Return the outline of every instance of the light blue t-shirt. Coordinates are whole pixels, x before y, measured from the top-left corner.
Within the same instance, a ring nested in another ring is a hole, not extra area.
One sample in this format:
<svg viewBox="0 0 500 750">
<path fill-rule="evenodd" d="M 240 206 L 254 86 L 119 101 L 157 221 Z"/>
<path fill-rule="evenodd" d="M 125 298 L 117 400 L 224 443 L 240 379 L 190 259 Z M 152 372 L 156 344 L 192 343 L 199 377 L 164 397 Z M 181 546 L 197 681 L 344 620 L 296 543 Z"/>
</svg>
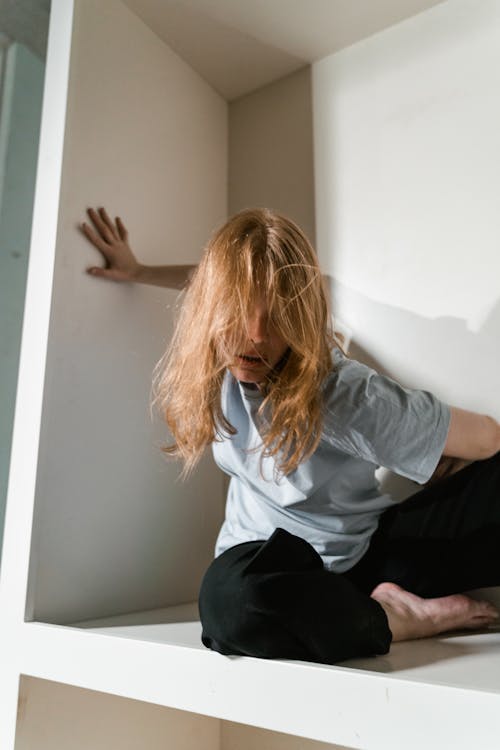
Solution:
<svg viewBox="0 0 500 750">
<path fill-rule="evenodd" d="M 332 370 L 324 385 L 324 422 L 321 440 L 314 454 L 291 474 L 276 480 L 274 459 L 261 459 L 257 411 L 262 401 L 260 392 L 240 383 L 228 371 L 222 388 L 222 410 L 238 433 L 213 444 L 214 458 L 219 467 L 231 476 L 226 507 L 226 517 L 216 543 L 215 556 L 238 543 L 267 539 L 278 526 L 308 541 L 321 556 L 327 569 L 342 573 L 352 567 L 365 553 L 382 511 L 395 503 L 391 496 L 382 493 L 374 471 L 382 466 L 422 484 L 431 477 L 442 454 L 449 428 L 450 408 L 429 392 L 404 388 L 391 379 L 335 350 Z"/>
</svg>

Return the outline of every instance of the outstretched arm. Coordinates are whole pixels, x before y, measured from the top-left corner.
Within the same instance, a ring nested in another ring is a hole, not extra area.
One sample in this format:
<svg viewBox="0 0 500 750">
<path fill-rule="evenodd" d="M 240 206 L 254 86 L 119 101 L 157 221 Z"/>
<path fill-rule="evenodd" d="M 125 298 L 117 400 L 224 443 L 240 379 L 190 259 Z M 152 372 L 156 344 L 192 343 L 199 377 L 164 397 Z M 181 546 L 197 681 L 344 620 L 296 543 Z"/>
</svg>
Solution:
<svg viewBox="0 0 500 750">
<path fill-rule="evenodd" d="M 456 407 L 451 407 L 451 418 L 449 430 L 443 453 L 434 473 L 427 484 L 432 484 L 460 470 L 474 460 L 486 459 L 496 454 L 500 449 L 500 425 L 491 417 L 460 409 Z"/>
<path fill-rule="evenodd" d="M 100 252 L 106 263 L 105 267 L 93 266 L 87 269 L 88 273 L 94 276 L 120 282 L 134 282 L 176 289 L 184 289 L 197 266 L 190 265 L 147 266 L 139 263 L 129 245 L 129 234 L 119 216 L 114 224 L 103 207 L 96 211 L 90 208 L 86 210 L 94 227 L 82 222 L 80 226 L 81 231 L 86 237 Z"/>
<path fill-rule="evenodd" d="M 447 438 L 442 455 L 461 459 L 478 460 L 489 458 L 500 451 L 500 424 L 492 417 L 461 409 L 456 407 L 452 407 L 450 425 Z"/>
</svg>

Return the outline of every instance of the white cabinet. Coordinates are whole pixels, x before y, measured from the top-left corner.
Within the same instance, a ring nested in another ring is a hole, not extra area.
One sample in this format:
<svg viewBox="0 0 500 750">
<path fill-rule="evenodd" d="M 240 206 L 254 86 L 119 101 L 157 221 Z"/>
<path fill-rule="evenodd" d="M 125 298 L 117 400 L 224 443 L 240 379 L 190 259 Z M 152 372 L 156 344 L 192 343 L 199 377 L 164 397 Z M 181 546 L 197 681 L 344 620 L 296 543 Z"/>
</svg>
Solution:
<svg viewBox="0 0 500 750">
<path fill-rule="evenodd" d="M 168 744 L 178 748 L 324 747 L 321 743 L 376 748 L 449 747 L 488 748 L 500 703 L 498 633 L 448 638 L 394 647 L 388 657 L 337 666 L 221 656 L 202 647 L 195 601 L 200 578 L 210 559 L 224 504 L 224 482 L 208 455 L 192 479 L 184 485 L 177 480 L 178 467 L 164 461 L 159 446 L 169 439 L 160 420 L 149 419 L 149 391 L 152 371 L 168 341 L 179 297 L 171 291 L 106 283 L 86 276 L 84 268 L 99 259 L 77 229 L 87 206 L 103 205 L 126 221 L 134 248 L 145 263 L 195 263 L 210 232 L 226 218 L 228 202 L 228 103 L 118 0 L 52 0 L 38 170 L 0 585 L 0 747 L 13 750 L 18 707 L 17 749 L 71 748 L 108 746 L 156 748 Z M 105 712 L 100 734 L 92 734 L 84 719 Z M 232 108 L 234 122 L 246 112 Z"/>
</svg>

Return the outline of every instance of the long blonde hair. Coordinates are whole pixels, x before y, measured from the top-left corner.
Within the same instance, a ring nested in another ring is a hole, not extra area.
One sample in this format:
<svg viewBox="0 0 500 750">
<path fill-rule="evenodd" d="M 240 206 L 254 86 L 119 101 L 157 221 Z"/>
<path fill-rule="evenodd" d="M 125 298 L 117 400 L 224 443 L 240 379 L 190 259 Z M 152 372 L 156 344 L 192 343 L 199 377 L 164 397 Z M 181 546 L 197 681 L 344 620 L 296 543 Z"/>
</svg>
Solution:
<svg viewBox="0 0 500 750">
<path fill-rule="evenodd" d="M 271 323 L 289 348 L 281 367 L 271 371 L 263 386 L 264 398 L 258 413 L 261 418 L 262 456 L 273 456 L 279 473 L 288 474 L 313 453 L 320 441 L 322 422 L 321 386 L 332 367 L 331 354 L 333 338 L 323 282 L 315 253 L 306 236 L 294 222 L 269 209 L 251 209 L 236 214 L 211 238 L 186 292 L 171 344 L 155 369 L 153 384 L 154 403 L 158 405 L 175 441 L 161 450 L 184 461 L 184 477 L 194 467 L 207 445 L 235 434 L 235 429 L 221 409 L 221 390 L 224 377 L 245 337 L 249 311 L 254 303 L 257 289 L 265 295 Z"/>
</svg>

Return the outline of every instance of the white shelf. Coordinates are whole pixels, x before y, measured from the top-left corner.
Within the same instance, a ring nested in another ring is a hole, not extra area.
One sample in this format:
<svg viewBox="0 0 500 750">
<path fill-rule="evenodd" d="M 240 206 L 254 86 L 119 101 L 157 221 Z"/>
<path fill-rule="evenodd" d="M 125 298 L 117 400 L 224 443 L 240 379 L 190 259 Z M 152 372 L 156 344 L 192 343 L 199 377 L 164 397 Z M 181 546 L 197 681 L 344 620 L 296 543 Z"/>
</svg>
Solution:
<svg viewBox="0 0 500 750">
<path fill-rule="evenodd" d="M 418 640 L 408 643 L 393 643 L 389 654 L 375 658 L 355 659 L 343 662 L 342 667 L 370 673 L 380 674 L 395 680 L 405 680 L 444 685 L 453 688 L 489 691 L 500 694 L 500 626 L 481 631 L 446 634 L 438 637 Z M 201 641 L 201 625 L 199 621 L 197 602 L 177 606 L 74 623 L 70 627 L 88 630 L 92 632 L 110 636 L 206 650 Z"/>
<path fill-rule="evenodd" d="M 198 618 L 198 609 L 197 602 L 177 606 L 96 619 L 71 624 L 71 627 L 83 629 L 112 636 L 195 648 L 206 650 L 201 641 L 201 625 Z"/>
<path fill-rule="evenodd" d="M 121 696 L 345 746 L 391 749 L 432 747 L 493 748 L 500 729 L 500 630 L 451 635 L 394 645 L 388 655 L 346 662 L 336 666 L 284 660 L 267 660 L 218 654 L 205 649 L 200 641 L 201 628 L 194 604 L 60 626 L 34 622 L 25 624 L 19 654 L 21 673 Z"/>
<path fill-rule="evenodd" d="M 497 749 L 500 724 L 500 630 L 461 634 L 394 645 L 388 655 L 333 665 L 221 655 L 202 647 L 196 603 L 139 611 L 158 604 L 182 602 L 194 596 L 210 555 L 223 504 L 222 480 L 208 462 L 191 484 L 176 483 L 173 472 L 155 464 L 160 439 L 149 427 L 146 403 L 153 355 L 160 354 L 175 312 L 176 300 L 142 288 L 110 287 L 87 278 L 83 271 L 94 255 L 79 256 L 76 227 L 88 200 L 100 204 L 117 199 L 117 210 L 132 218 L 133 237 L 151 249 L 145 263 L 195 262 L 210 229 L 224 217 L 227 203 L 227 108 L 225 103 L 119 1 L 86 0 L 75 0 L 53 0 L 35 207 L 0 587 L 0 750 L 13 750 L 20 674 L 198 714 L 354 748 L 389 750 Z M 129 608 L 138 612 L 90 620 L 81 618 Z M 161 247 L 167 225 L 169 248 Z"/>
</svg>

